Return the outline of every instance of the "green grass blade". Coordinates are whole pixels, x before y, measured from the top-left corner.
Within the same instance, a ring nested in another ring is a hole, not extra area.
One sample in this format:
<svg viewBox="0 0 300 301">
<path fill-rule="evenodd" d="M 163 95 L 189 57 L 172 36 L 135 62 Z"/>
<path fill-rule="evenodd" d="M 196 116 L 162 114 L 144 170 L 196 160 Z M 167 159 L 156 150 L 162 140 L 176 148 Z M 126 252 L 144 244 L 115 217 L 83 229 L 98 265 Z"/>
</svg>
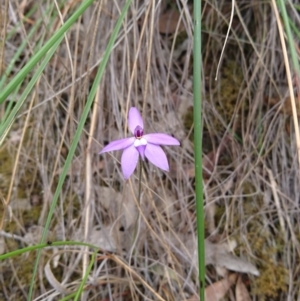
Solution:
<svg viewBox="0 0 300 301">
<path fill-rule="evenodd" d="M 101 63 L 97 73 L 90 92 L 76 131 L 75 135 L 73 140 L 61 174 L 59 180 L 49 211 L 45 225 L 45 230 L 43 231 L 42 238 L 40 243 L 42 244 L 45 240 L 50 223 L 64 182 L 78 143 L 93 102 L 96 92 L 98 86 L 103 75 L 110 55 L 122 24 L 122 22 L 128 10 L 132 0 L 127 0 L 127 1 L 124 7 L 113 31 L 107 46 Z M 33 272 L 28 295 L 28 301 L 32 298 L 33 289 L 34 281 L 37 270 L 38 265 L 41 254 L 41 252 L 39 251 L 36 259 Z"/>
<path fill-rule="evenodd" d="M 91 5 L 94 0 L 86 0 L 74 13 L 49 40 L 45 44 L 28 62 L 22 69 L 8 84 L 0 93 L 0 104 L 2 104 L 11 93 L 23 80 L 27 75 L 36 65 L 42 58 L 53 46 L 66 32 L 74 23 L 83 12 Z"/>
<path fill-rule="evenodd" d="M 201 0 L 194 0 L 194 20 L 195 24 L 194 31 L 194 41 L 193 64 L 193 82 L 194 104 L 194 147 L 195 169 L 196 193 L 196 205 L 197 221 L 198 243 L 198 257 L 199 273 L 200 295 L 200 300 L 204 301 L 205 296 L 205 267 L 204 222 L 203 192 L 202 165 L 202 98 L 201 89 L 202 85 L 201 74 L 202 65 L 201 50 Z"/>
<path fill-rule="evenodd" d="M 79 299 L 82 292 L 84 288 L 84 284 L 86 283 L 88 276 L 94 264 L 97 253 L 97 250 L 95 250 L 93 254 L 88 267 L 83 279 L 82 280 L 80 285 L 77 291 L 77 293 L 74 299 L 74 301 L 77 301 Z"/>
<path fill-rule="evenodd" d="M 30 246 L 20 249 L 7 253 L 0 255 L 0 261 L 3 260 L 17 256 L 21 255 L 28 252 L 44 249 L 46 247 L 57 246 L 55 247 L 62 246 L 77 246 L 88 247 L 95 250 L 96 253 L 99 249 L 98 247 L 91 244 L 74 241 L 56 241 L 58 242 L 53 242 L 45 244 L 41 244 Z"/>
<path fill-rule="evenodd" d="M 62 36 L 47 54 L 46 57 L 40 65 L 37 70 L 28 84 L 20 97 L 20 98 L 11 111 L 4 122 L 0 125 L 0 146 L 8 133 L 7 129 L 9 128 L 9 127 L 13 122 L 18 112 L 25 101 L 28 95 L 31 91 L 46 66 L 55 52 L 61 42 L 63 38 L 63 36 Z"/>
<path fill-rule="evenodd" d="M 76 297 L 77 292 L 75 292 L 71 294 L 66 296 L 66 297 L 63 298 L 58 301 L 66 301 L 72 299 L 75 295 Z"/>
<path fill-rule="evenodd" d="M 278 0 L 278 6 L 280 10 L 282 17 L 288 42 L 289 48 L 288 48 L 290 52 L 292 64 L 294 71 L 298 74 L 296 75 L 300 76 L 300 69 L 298 57 L 295 42 L 292 33 L 289 19 L 286 8 L 286 1 L 282 0 Z"/>
</svg>

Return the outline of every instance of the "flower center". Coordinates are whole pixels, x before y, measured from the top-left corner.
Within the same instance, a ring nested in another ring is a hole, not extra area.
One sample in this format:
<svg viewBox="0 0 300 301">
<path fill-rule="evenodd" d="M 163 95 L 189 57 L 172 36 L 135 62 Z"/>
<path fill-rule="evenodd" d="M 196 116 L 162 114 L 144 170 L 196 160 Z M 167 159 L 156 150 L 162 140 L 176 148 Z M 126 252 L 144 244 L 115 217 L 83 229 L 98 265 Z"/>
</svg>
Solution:
<svg viewBox="0 0 300 301">
<path fill-rule="evenodd" d="M 143 135 L 143 128 L 139 126 L 137 126 L 134 131 L 134 135 L 136 139 L 141 139 Z"/>
</svg>

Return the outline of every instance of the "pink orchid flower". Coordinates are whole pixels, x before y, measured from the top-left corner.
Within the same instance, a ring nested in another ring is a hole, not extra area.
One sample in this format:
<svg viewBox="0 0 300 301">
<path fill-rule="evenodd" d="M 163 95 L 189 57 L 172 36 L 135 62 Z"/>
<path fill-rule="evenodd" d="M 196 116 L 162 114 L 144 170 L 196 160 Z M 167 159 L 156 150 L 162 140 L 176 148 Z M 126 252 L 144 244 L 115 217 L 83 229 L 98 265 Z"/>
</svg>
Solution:
<svg viewBox="0 0 300 301">
<path fill-rule="evenodd" d="M 106 146 L 103 149 L 100 154 L 111 151 L 124 149 L 121 159 L 122 172 L 125 179 L 128 179 L 134 171 L 137 165 L 139 156 L 140 155 L 143 161 L 146 158 L 153 164 L 165 171 L 169 171 L 169 164 L 165 153 L 159 145 L 180 145 L 179 141 L 171 136 L 161 133 L 152 133 L 144 135 L 144 131 L 143 120 L 139 112 L 135 107 L 131 107 L 129 111 L 128 120 L 128 125 L 130 130 L 134 136 L 133 137 L 116 140 L 111 142 Z"/>
</svg>

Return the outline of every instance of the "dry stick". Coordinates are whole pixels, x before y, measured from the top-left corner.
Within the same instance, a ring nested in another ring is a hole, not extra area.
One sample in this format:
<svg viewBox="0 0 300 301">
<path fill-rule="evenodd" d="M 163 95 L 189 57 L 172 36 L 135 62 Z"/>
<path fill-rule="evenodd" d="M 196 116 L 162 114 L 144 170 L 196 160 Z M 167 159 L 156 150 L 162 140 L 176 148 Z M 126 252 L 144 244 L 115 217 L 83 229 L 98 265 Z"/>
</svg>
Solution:
<svg viewBox="0 0 300 301">
<path fill-rule="evenodd" d="M 92 186 L 92 159 L 91 148 L 93 140 L 93 135 L 95 130 L 98 113 L 98 101 L 94 101 L 93 110 L 91 123 L 90 128 L 87 148 L 86 155 L 86 173 L 85 206 L 85 210 L 84 231 L 84 238 L 86 242 L 90 232 L 91 222 L 90 220 L 92 200 L 91 196 Z M 102 8 L 103 1 L 100 1 L 98 9 L 96 19 L 95 29 L 93 35 L 91 48 L 92 50 L 95 43 L 98 24 L 100 19 L 100 15 Z M 84 278 L 89 262 L 88 263 L 89 256 L 88 251 L 88 247 L 86 247 L 83 256 L 83 261 L 82 278 Z M 97 100 L 100 96 L 100 87 L 99 85 L 95 98 Z M 88 63 L 88 68 L 91 64 L 92 58 L 92 52 L 91 52 Z M 88 75 L 86 79 L 85 87 L 87 87 Z M 87 296 L 83 295 L 82 299 L 84 300 Z"/>
<path fill-rule="evenodd" d="M 269 175 L 270 182 L 273 195 L 275 203 L 276 209 L 277 207 L 279 221 L 281 229 L 283 234 L 285 234 L 287 233 L 285 229 L 285 224 L 284 220 L 280 203 L 279 198 L 277 191 L 277 186 L 271 170 L 267 168 L 266 169 Z"/>
<path fill-rule="evenodd" d="M 5 3 L 3 11 L 1 6 L 0 9 L 0 40 L 1 38 L 0 47 L 0 75 L 2 76 L 3 72 L 4 74 L 5 66 L 4 57 L 5 49 L 5 45 L 7 32 L 8 14 L 8 0 L 5 1 Z"/>
<path fill-rule="evenodd" d="M 291 102 L 292 110 L 293 120 L 295 131 L 296 141 L 298 156 L 298 169 L 300 166 L 300 135 L 299 128 L 295 98 L 292 81 L 291 71 L 290 69 L 287 51 L 284 35 L 283 29 L 278 11 L 275 0 L 272 0 L 272 4 L 277 22 L 282 48 L 287 76 L 288 85 L 289 89 Z"/>
<path fill-rule="evenodd" d="M 65 35 L 65 39 L 67 50 L 68 55 L 70 63 L 71 69 L 72 76 L 74 73 L 74 67 L 73 65 L 71 52 L 69 44 L 66 33 Z M 54 0 L 55 5 L 59 16 L 60 18 L 62 26 L 64 23 L 63 17 L 59 8 L 59 6 L 56 0 Z"/>
<path fill-rule="evenodd" d="M 93 198 L 91 197 L 92 185 L 92 152 L 91 154 L 92 149 L 93 135 L 96 127 L 98 112 L 98 105 L 97 101 L 94 101 L 92 118 L 91 123 L 87 148 L 86 155 L 86 183 L 85 188 L 86 186 L 85 193 L 85 213 L 84 234 L 84 238 L 86 242 L 90 231 L 91 221 L 91 210 Z M 83 257 L 83 264 L 82 277 L 84 277 L 88 263 L 88 247 L 86 247 Z M 97 93 L 95 99 L 98 99 L 100 96 L 100 87 L 98 87 Z"/>
<path fill-rule="evenodd" d="M 215 80 L 217 80 L 218 75 L 221 62 L 222 57 L 224 53 L 225 48 L 228 38 L 229 34 L 232 24 L 234 13 L 235 0 L 232 0 L 232 7 L 230 19 L 229 25 L 225 40 L 221 53 L 217 68 Z"/>
</svg>

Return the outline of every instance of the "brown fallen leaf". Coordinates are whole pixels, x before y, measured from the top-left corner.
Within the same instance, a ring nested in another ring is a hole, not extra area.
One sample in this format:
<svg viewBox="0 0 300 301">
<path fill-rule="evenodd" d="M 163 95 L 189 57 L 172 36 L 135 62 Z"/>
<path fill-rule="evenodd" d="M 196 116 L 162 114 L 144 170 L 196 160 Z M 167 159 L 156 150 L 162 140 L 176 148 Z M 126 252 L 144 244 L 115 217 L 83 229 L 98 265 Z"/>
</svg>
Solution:
<svg viewBox="0 0 300 301">
<path fill-rule="evenodd" d="M 209 241 L 206 238 L 205 243 L 205 257 L 206 265 L 211 264 L 216 266 L 223 267 L 229 270 L 242 273 L 249 273 L 259 277 L 260 274 L 256 267 L 245 259 L 234 256 L 230 251 L 230 247 L 227 242 L 223 243 L 214 244 Z"/>
<path fill-rule="evenodd" d="M 235 293 L 236 297 L 236 301 L 251 301 L 251 298 L 249 293 L 245 285 L 242 281 L 242 277 L 243 276 L 239 275 L 236 286 Z"/>
<path fill-rule="evenodd" d="M 244 273 L 248 273 L 257 276 L 261 275 L 256 266 L 251 263 L 247 260 L 236 256 L 231 253 L 235 247 L 236 243 L 234 240 L 229 242 L 219 243 L 212 243 L 207 239 L 205 239 L 205 265 L 212 265 L 219 268 L 224 268 L 230 271 Z M 193 265 L 196 269 L 198 266 L 197 243 L 196 237 L 189 236 L 185 241 L 184 244 L 186 248 L 181 251 L 184 252 L 188 252 L 193 261 Z"/>
<path fill-rule="evenodd" d="M 206 301 L 218 301 L 224 297 L 232 285 L 236 282 L 237 274 L 234 273 L 234 274 L 229 275 L 229 277 L 221 280 L 212 284 L 205 289 L 205 297 Z"/>
<path fill-rule="evenodd" d="M 218 301 L 222 299 L 226 294 L 232 285 L 236 282 L 237 276 L 238 275 L 234 273 L 230 275 L 228 276 L 230 277 L 221 280 L 212 284 L 205 289 L 205 300 L 208 301 Z M 188 301 L 199 301 L 199 297 L 195 295 L 194 295 L 190 298 L 186 300 Z"/>
<path fill-rule="evenodd" d="M 269 98 L 270 97 L 265 97 L 264 101 L 268 104 L 272 106 L 278 105 L 278 109 L 279 108 L 280 108 L 280 112 L 288 115 L 292 116 L 292 110 L 291 99 L 289 96 L 285 98 L 283 104 L 279 104 L 282 100 L 283 99 L 273 97 Z M 300 114 L 300 95 L 295 95 L 296 109 L 297 115 L 299 118 Z"/>
<path fill-rule="evenodd" d="M 160 33 L 165 34 L 172 34 L 176 32 L 178 26 L 178 31 L 181 32 L 184 30 L 184 25 L 180 17 L 180 12 L 174 9 L 169 9 L 164 13 L 159 16 L 158 26 L 159 30 Z M 179 26 L 178 22 L 180 22 Z"/>
</svg>

